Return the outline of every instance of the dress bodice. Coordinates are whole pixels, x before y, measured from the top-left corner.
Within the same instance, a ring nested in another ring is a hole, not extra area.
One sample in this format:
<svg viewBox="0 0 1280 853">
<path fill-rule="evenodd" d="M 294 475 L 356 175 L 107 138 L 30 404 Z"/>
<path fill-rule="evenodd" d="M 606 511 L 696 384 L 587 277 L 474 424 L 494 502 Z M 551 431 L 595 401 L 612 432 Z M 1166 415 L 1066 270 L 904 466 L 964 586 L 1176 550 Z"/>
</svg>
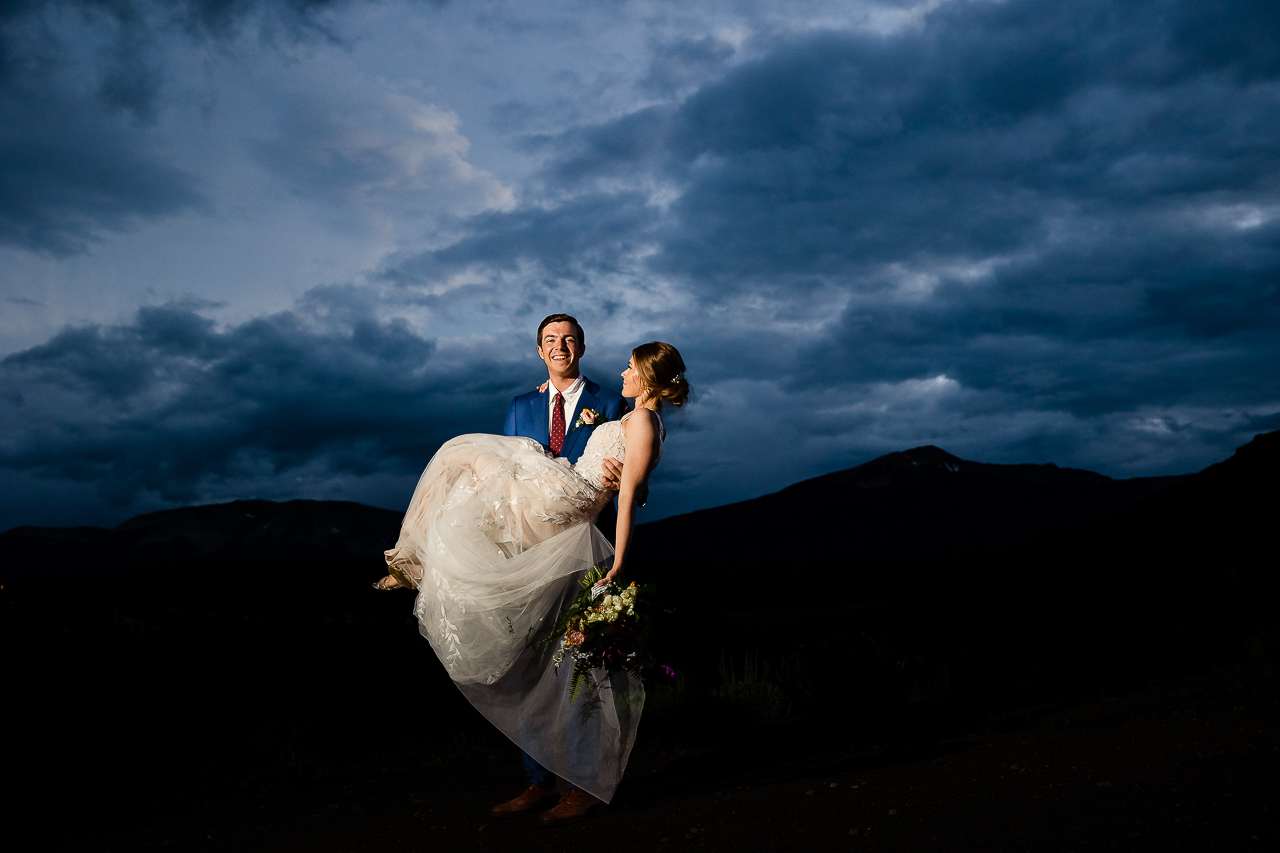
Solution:
<svg viewBox="0 0 1280 853">
<path fill-rule="evenodd" d="M 593 431 L 582 455 L 573 469 L 596 489 L 603 489 L 603 459 L 611 457 L 621 463 L 625 463 L 626 439 L 623 424 L 636 412 L 631 412 L 616 421 L 610 421 L 596 427 Z M 665 427 L 659 413 L 659 436 L 658 457 L 660 460 L 665 434 Z"/>
</svg>

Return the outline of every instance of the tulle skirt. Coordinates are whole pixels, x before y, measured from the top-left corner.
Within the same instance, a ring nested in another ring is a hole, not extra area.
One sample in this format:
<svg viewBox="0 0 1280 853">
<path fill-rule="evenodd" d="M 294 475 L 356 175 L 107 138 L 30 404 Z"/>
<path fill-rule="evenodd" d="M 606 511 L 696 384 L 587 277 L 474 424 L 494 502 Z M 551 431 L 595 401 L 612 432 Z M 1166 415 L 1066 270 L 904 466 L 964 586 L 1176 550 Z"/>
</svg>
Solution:
<svg viewBox="0 0 1280 853">
<path fill-rule="evenodd" d="M 461 691 L 481 713 L 548 770 L 608 803 L 625 769 L 643 705 L 644 691 L 638 678 L 594 672 L 596 687 L 570 704 L 568 696 L 572 665 L 551 666 L 555 644 L 538 652 L 531 643 L 581 590 L 578 582 L 587 570 L 612 558 L 613 548 L 591 522 L 611 497 L 580 477 L 565 460 L 549 457 L 539 443 L 527 438 L 476 434 L 458 437 L 443 445 L 424 471 L 405 516 L 396 548 L 386 553 L 387 561 L 415 579 L 419 589 L 414 608 L 421 630 Z"/>
</svg>

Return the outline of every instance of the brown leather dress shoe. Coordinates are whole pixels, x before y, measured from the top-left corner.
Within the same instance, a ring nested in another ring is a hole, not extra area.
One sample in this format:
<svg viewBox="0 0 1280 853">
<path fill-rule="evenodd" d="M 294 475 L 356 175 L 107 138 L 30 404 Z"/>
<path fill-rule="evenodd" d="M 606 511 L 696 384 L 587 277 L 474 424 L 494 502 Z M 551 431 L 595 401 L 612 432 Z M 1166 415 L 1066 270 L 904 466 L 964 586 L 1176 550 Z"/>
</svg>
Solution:
<svg viewBox="0 0 1280 853">
<path fill-rule="evenodd" d="M 599 799 L 578 788 L 573 788 L 551 810 L 544 813 L 539 817 L 540 823 L 545 826 L 554 826 L 566 824 L 581 819 L 594 807 L 602 803 Z"/>
<path fill-rule="evenodd" d="M 493 817 L 511 817 L 534 810 L 556 795 L 556 788 L 545 788 L 531 784 L 520 795 L 505 803 L 495 806 L 490 810 Z"/>
</svg>

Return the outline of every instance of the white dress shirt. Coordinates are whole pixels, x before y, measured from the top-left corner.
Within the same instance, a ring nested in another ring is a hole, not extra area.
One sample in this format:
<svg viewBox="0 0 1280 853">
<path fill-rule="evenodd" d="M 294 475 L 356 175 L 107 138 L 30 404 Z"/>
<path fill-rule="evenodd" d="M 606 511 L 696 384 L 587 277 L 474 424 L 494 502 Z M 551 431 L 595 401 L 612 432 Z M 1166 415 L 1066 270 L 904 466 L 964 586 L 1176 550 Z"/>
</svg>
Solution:
<svg viewBox="0 0 1280 853">
<path fill-rule="evenodd" d="M 585 378 L 580 374 L 567 389 L 561 392 L 564 398 L 564 408 L 566 436 L 574 429 L 572 419 L 585 384 Z M 554 416 L 556 389 L 553 383 L 548 385 L 548 434 L 550 431 Z"/>
</svg>

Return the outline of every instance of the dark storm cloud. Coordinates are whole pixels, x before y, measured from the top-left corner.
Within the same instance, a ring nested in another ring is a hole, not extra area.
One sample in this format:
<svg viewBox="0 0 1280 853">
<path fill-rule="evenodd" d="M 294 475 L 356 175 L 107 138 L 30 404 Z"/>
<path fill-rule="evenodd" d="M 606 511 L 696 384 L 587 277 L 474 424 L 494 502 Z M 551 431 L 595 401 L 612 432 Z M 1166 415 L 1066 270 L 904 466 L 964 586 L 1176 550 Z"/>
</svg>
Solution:
<svg viewBox="0 0 1280 853">
<path fill-rule="evenodd" d="M 702 83 L 684 97 L 532 142 L 549 159 L 530 197 L 556 203 L 477 218 L 460 242 L 389 271 L 408 285 L 469 269 L 557 280 L 596 278 L 605 299 L 620 249 L 646 247 L 629 280 L 665 279 L 694 302 L 666 315 L 652 305 L 655 336 L 678 341 L 701 375 L 709 417 L 736 426 L 699 451 L 704 481 L 737 482 L 727 492 L 750 493 L 915 443 L 935 442 L 991 461 L 1050 461 L 1098 467 L 1111 473 L 1176 473 L 1220 459 L 1274 420 L 1280 402 L 1280 4 L 1115 3 L 1032 1 L 942 4 L 917 27 L 886 36 L 835 31 L 754 39 L 751 60 L 724 68 L 710 58 L 699 66 L 696 42 L 656 55 L 645 91 L 675 91 L 700 73 Z M 753 447 L 778 447 L 778 471 L 765 475 Z M 807 412 L 797 423 L 777 424 L 776 411 Z M 665 68 L 685 69 L 691 77 L 664 79 Z"/>
<path fill-rule="evenodd" d="M 318 14 L 336 2 L 213 0 L 159 3 L 140 0 L 63 0 L 38 2 L 6 2 L 0 10 L 0 243 L 60 255 L 81 251 L 104 231 L 124 230 L 140 220 L 167 216 L 200 204 L 202 196 L 194 178 L 158 153 L 150 129 L 163 89 L 160 41 L 177 36 L 198 41 L 228 37 L 249 17 L 263 18 L 262 31 L 295 39 L 325 32 Z M 83 27 L 65 27 L 68 16 L 79 20 Z"/>
<path fill-rule="evenodd" d="M 664 268 L 747 280 L 809 273 L 858 275 L 878 263 L 960 256 L 984 257 L 1040 247 L 1055 238 L 1055 227 L 1079 227 L 1087 233 L 1060 235 L 1071 243 L 1090 245 L 1088 229 L 1160 207 L 1183 207 L 1198 193 L 1222 200 L 1276 192 L 1275 161 L 1280 132 L 1274 87 L 1242 82 L 1245 70 L 1194 64 L 1159 47 L 1157 7 L 1126 21 L 1111 4 L 1013 3 L 953 6 L 940 11 L 921 32 L 893 38 L 826 35 L 779 47 L 772 55 L 699 92 L 682 105 L 670 136 L 671 171 L 688 175 L 688 186 L 675 208 L 681 228 L 658 263 Z M 1138 224 L 1158 240 L 1168 227 L 1160 220 Z"/>
<path fill-rule="evenodd" d="M 201 196 L 193 177 L 151 153 L 146 140 L 91 102 L 56 92 L 25 93 L 16 98 L 11 90 L 0 93 L 0 242 L 59 255 L 79 251 L 102 230 L 123 230 L 139 219 L 164 216 L 201 204 Z"/>
<path fill-rule="evenodd" d="M 722 68 L 735 52 L 733 46 L 710 36 L 696 39 L 682 39 L 655 47 L 648 72 L 641 82 L 641 87 L 656 94 L 669 96 L 690 85 L 703 83 L 710 75 Z"/>
<path fill-rule="evenodd" d="M 1260 3 L 1222 10 L 1211 28 L 1199 10 L 1171 4 L 1025 3 L 950 4 L 935 12 L 922 30 L 892 37 L 824 33 L 779 44 L 767 55 L 702 88 L 674 109 L 651 108 L 560 139 L 563 154 L 548 174 L 567 189 L 639 173 L 676 182 L 682 191 L 658 267 L 676 273 L 731 277 L 736 281 L 810 274 L 857 274 L 885 260 L 1009 252 L 1045 241 L 1060 218 L 1086 227 L 1150 204 L 1184 204 L 1186 194 L 1275 193 L 1275 144 L 1280 141 L 1273 59 L 1260 45 L 1236 57 L 1218 49 L 1226 31 L 1254 43 L 1265 39 L 1272 7 Z"/>
<path fill-rule="evenodd" d="M 620 303 L 618 334 L 675 341 L 686 357 L 698 396 L 655 484 L 656 505 L 682 510 L 748 496 L 882 453 L 929 442 L 986 461 L 1056 461 L 1115 473 L 1181 473 L 1220 459 L 1259 430 L 1276 428 L 1280 397 L 1280 5 L 1268 2 L 1014 2 L 943 4 L 916 27 L 885 36 L 837 31 L 755 37 L 745 62 L 708 40 L 661 46 L 637 85 L 648 105 L 606 122 L 526 140 L 547 165 L 520 190 L 521 206 L 457 221 L 452 245 L 388 259 L 382 280 L 458 316 L 541 316 L 575 299 L 597 352 L 626 361 L 623 343 L 596 332 Z M 491 428 L 529 372 L 430 341 L 374 312 L 358 290 L 321 290 L 294 311 L 218 331 L 190 307 L 149 308 L 124 327 L 72 329 L 3 363 L 5 420 L 2 468 L 132 494 L 148 490 L 187 500 L 210 478 L 247 481 L 253 470 L 413 471 L 448 434 Z"/>
<path fill-rule="evenodd" d="M 508 399 L 527 384 L 527 374 L 465 350 L 441 356 L 433 341 L 414 332 L 402 320 L 378 320 L 363 294 L 347 287 L 313 291 L 297 309 L 219 330 L 192 306 L 144 307 L 127 326 L 69 328 L 40 346 L 6 357 L 0 365 L 5 434 L 0 449 L 0 467 L 50 480 L 79 482 L 124 505 L 145 491 L 168 501 L 190 501 L 212 484 L 264 474 L 281 475 L 309 465 L 329 477 L 360 476 L 389 471 L 399 475 L 417 472 L 442 440 L 463 431 L 496 430 Z"/>
<path fill-rule="evenodd" d="M 696 356 L 718 379 L 776 376 L 802 412 L 822 392 L 853 402 L 876 394 L 875 387 L 944 377 L 964 390 L 936 408 L 937 419 L 1063 417 L 1057 433 L 1019 438 L 1059 461 L 1084 442 L 1114 442 L 1115 452 L 1093 455 L 1140 466 L 1138 440 L 1124 432 L 1147 410 L 1162 410 L 1142 435 L 1184 429 L 1169 410 L 1219 410 L 1222 423 L 1199 427 L 1217 455 L 1248 439 L 1256 410 L 1280 407 L 1280 402 L 1280 113 L 1280 5 L 1268 2 L 1028 2 L 943 4 L 918 27 L 890 35 L 822 32 L 755 42 L 752 60 L 728 68 L 692 61 L 709 42 L 659 52 L 643 86 L 654 92 L 668 67 L 704 75 L 704 83 L 685 98 L 535 141 L 549 157 L 537 197 L 562 199 L 553 210 L 524 208 L 475 220 L 469 237 L 404 266 L 406 283 L 459 269 L 612 271 L 610 247 L 649 246 L 635 278 L 656 275 L 674 282 L 723 321 L 666 319 L 663 333 L 695 340 Z M 935 424 L 922 414 L 916 436 L 928 436 Z M 528 223 L 554 220 L 555 230 L 535 231 Z"/>
<path fill-rule="evenodd" d="M 637 193 L 583 195 L 549 208 L 525 208 L 510 214 L 486 214 L 472 219 L 473 233 L 444 249 L 393 260 L 382 274 L 389 280 L 404 283 L 443 279 L 457 272 L 477 266 L 496 271 L 515 270 L 523 260 L 535 258 L 544 274 L 565 279 L 583 278 L 615 270 L 619 262 L 646 240 L 646 231 L 657 220 L 657 211 L 645 205 L 645 197 Z"/>
<path fill-rule="evenodd" d="M 255 14 L 264 14 L 275 24 L 296 36 L 318 32 L 331 36 L 321 16 L 326 11 L 348 5 L 352 0 L 182 0 L 171 5 L 175 11 L 175 16 L 187 29 L 204 35 L 224 36 L 232 32 Z"/>
</svg>

